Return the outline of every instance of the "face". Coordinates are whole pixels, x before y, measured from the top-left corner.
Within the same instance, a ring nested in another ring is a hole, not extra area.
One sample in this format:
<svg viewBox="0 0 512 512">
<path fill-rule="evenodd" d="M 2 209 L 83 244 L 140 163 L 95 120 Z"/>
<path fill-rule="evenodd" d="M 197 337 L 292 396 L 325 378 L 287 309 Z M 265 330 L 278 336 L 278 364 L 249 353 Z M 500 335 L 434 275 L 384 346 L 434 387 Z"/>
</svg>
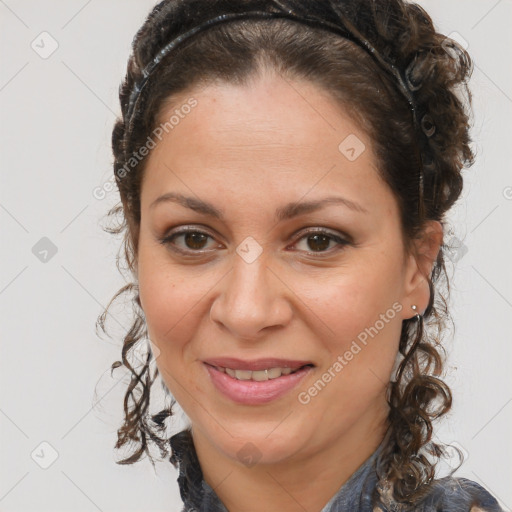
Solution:
<svg viewBox="0 0 512 512">
<path fill-rule="evenodd" d="M 385 419 L 385 388 L 391 377 L 403 319 L 412 317 L 414 259 L 405 253 L 397 202 L 379 175 L 371 141 L 331 98 L 314 85 L 264 74 L 245 87 L 218 83 L 185 95 L 161 116 L 166 119 L 193 97 L 197 102 L 162 139 L 148 157 L 141 192 L 141 218 L 137 268 L 141 303 L 146 316 L 149 338 L 158 349 L 157 366 L 166 385 L 189 417 L 194 430 L 221 455 L 240 460 L 245 450 L 255 451 L 260 462 L 274 463 L 295 460 L 329 448 L 338 439 L 363 437 Z"/>
</svg>

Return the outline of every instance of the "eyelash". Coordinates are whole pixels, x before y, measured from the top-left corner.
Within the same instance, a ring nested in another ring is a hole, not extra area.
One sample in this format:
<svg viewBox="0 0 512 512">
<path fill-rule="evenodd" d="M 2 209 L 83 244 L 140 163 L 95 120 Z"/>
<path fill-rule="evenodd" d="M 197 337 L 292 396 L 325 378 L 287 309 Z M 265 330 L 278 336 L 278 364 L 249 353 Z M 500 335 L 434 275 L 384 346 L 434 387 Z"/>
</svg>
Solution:
<svg viewBox="0 0 512 512">
<path fill-rule="evenodd" d="M 319 228 L 301 233 L 303 234 L 294 243 L 294 244 L 313 235 L 322 235 L 326 236 L 338 244 L 336 248 L 323 251 L 303 251 L 308 255 L 312 255 L 316 257 L 324 255 L 332 255 L 333 251 L 342 250 L 346 245 L 353 245 L 348 236 L 346 239 L 322 228 Z M 165 236 L 159 240 L 163 245 L 168 247 L 174 251 L 184 255 L 197 256 L 203 255 L 209 251 L 209 249 L 203 250 L 185 250 L 177 247 L 173 242 L 177 237 L 189 234 L 200 234 L 208 237 L 213 238 L 209 233 L 200 230 L 196 228 L 187 228 L 175 232 Z"/>
</svg>

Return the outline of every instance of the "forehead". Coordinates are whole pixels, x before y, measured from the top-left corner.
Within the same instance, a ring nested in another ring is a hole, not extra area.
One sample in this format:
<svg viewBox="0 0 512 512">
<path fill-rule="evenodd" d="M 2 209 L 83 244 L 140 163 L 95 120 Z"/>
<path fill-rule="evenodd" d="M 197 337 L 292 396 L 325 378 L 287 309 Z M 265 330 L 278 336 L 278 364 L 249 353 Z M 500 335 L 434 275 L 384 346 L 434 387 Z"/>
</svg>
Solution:
<svg viewBox="0 0 512 512">
<path fill-rule="evenodd" d="M 209 85 L 174 98 L 173 103 L 161 112 L 160 121 L 164 123 L 173 116 L 179 119 L 151 152 L 148 158 L 142 188 L 142 203 L 155 199 L 156 195 L 177 188 L 182 190 L 186 183 L 194 183 L 194 192 L 198 194 L 223 194 L 224 198 L 242 190 L 256 198 L 262 189 L 288 195 L 290 200 L 296 200 L 305 195 L 336 190 L 359 198 L 359 202 L 370 204 L 376 199 L 372 196 L 390 192 L 378 173 L 371 140 L 329 94 L 311 83 L 294 81 L 273 74 L 261 76 L 242 87 L 223 83 Z M 179 110 L 192 99 L 196 102 L 194 108 Z"/>
<path fill-rule="evenodd" d="M 365 137 L 354 121 L 346 114 L 342 106 L 338 103 L 324 90 L 305 80 L 297 81 L 286 78 L 270 70 L 254 76 L 246 85 L 234 85 L 223 82 L 213 83 L 174 98 L 171 105 L 160 112 L 160 122 L 164 123 L 192 97 L 197 101 L 197 105 L 172 130 L 173 134 L 182 131 L 184 126 L 196 136 L 188 142 L 189 149 L 197 145 L 203 147 L 207 143 L 220 149 L 228 142 L 235 148 L 259 150 L 259 145 L 264 145 L 269 149 L 274 145 L 279 151 L 279 145 L 293 146 L 297 149 L 306 150 L 315 150 L 321 140 L 337 149 L 339 137 L 356 132 Z"/>
</svg>

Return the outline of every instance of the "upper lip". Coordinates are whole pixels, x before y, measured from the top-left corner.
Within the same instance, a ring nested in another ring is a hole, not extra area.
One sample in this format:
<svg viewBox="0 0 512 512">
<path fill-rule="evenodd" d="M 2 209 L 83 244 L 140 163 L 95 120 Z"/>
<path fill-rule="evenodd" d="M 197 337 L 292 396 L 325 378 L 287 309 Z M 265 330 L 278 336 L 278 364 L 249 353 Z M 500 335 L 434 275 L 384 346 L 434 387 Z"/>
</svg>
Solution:
<svg viewBox="0 0 512 512">
<path fill-rule="evenodd" d="M 228 368 L 235 370 L 246 370 L 255 371 L 273 368 L 290 368 L 294 370 L 306 365 L 314 365 L 311 361 L 292 360 L 275 358 L 265 358 L 254 360 L 244 360 L 228 357 L 220 357 L 204 360 L 203 362 L 212 366 Z"/>
</svg>

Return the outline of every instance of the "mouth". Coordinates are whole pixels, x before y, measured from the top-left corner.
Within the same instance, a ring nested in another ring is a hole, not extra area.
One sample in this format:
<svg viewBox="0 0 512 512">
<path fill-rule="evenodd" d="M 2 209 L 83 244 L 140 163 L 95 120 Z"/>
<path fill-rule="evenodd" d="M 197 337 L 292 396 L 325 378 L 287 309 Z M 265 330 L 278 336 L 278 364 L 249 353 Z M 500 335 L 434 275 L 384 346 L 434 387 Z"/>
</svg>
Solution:
<svg viewBox="0 0 512 512">
<path fill-rule="evenodd" d="M 312 368 L 314 365 L 311 361 L 301 360 L 292 360 L 277 358 L 264 358 L 251 361 L 228 357 L 206 359 L 204 363 L 211 366 L 237 380 L 247 380 L 262 381 L 274 379 L 293 373 L 307 366 Z"/>
<path fill-rule="evenodd" d="M 235 402 L 250 405 L 263 404 L 276 399 L 284 395 L 294 388 L 315 366 L 311 361 L 297 361 L 278 359 L 262 359 L 254 361 L 246 361 L 230 358 L 221 358 L 203 361 L 205 367 L 215 388 L 228 398 Z"/>
<path fill-rule="evenodd" d="M 290 367 L 273 367 L 260 370 L 250 371 L 252 370 L 236 369 L 219 366 L 213 366 L 217 371 L 224 373 L 237 380 L 244 381 L 252 381 L 259 382 L 276 379 L 288 375 L 295 373 L 307 367 L 313 367 L 313 364 L 309 363 L 294 369 Z"/>
</svg>

